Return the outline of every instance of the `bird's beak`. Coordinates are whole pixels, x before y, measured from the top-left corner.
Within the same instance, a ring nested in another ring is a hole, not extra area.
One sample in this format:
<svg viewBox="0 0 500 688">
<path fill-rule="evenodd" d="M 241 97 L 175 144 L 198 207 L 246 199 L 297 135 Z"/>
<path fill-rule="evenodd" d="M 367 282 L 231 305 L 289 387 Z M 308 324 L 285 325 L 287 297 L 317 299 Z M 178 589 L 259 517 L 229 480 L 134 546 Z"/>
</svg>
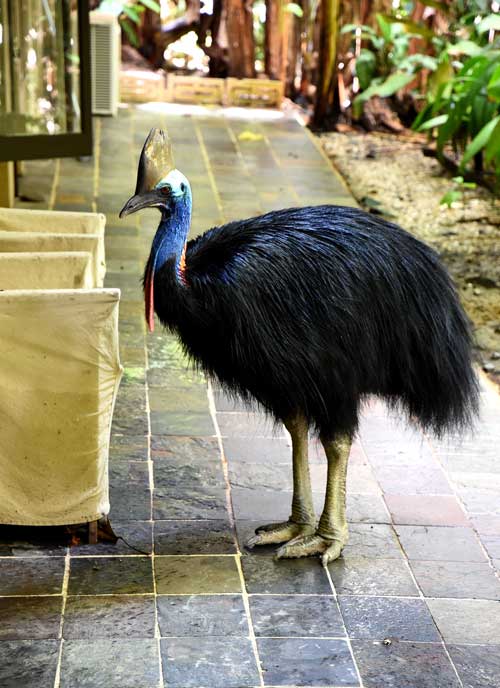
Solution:
<svg viewBox="0 0 500 688">
<path fill-rule="evenodd" d="M 164 204 L 166 199 L 166 195 L 165 191 L 153 190 L 152 191 L 135 194 L 128 200 L 120 212 L 118 217 L 122 218 L 144 208 L 158 206 Z"/>
</svg>

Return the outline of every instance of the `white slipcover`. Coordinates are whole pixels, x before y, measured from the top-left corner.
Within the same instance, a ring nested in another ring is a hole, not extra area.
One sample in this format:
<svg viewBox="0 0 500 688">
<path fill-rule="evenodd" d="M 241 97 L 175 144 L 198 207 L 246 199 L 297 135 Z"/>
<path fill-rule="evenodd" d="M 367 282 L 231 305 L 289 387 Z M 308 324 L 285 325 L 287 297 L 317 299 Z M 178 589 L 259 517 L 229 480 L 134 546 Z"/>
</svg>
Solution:
<svg viewBox="0 0 500 688">
<path fill-rule="evenodd" d="M 102 287 L 105 274 L 105 263 L 100 257 L 100 237 L 95 234 L 45 233 L 6 231 L 0 231 L 0 253 L 9 252 L 58 252 L 85 251 L 91 254 L 93 281 L 92 287 Z"/>
<path fill-rule="evenodd" d="M 105 269 L 105 253 L 104 236 L 106 217 L 101 213 L 88 213 L 61 211 L 14 209 L 0 208 L 0 231 L 33 232 L 39 233 L 88 234 L 99 235 L 97 255 L 101 278 L 104 279 Z"/>
<path fill-rule="evenodd" d="M 108 485 L 108 455 L 112 413 L 121 374 L 118 349 L 118 307 L 120 292 L 116 289 L 0 291 L 0 523 L 23 525 L 56 525 L 94 521 L 109 512 Z"/>
</svg>

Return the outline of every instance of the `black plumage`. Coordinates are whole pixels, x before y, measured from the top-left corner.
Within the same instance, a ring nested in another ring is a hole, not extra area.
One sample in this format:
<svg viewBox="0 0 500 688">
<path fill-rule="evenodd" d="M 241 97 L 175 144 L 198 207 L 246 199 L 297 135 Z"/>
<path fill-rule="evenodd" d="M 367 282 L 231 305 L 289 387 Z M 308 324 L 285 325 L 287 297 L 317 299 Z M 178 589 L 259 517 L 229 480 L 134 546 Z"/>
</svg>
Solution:
<svg viewBox="0 0 500 688">
<path fill-rule="evenodd" d="M 192 197 L 188 179 L 174 167 L 165 133 L 158 129 L 151 130 L 141 155 L 136 193 L 124 206 L 121 216 L 152 205 L 162 212 L 144 275 L 146 321 L 153 330 L 155 310 L 164 325 L 178 335 L 190 359 L 230 393 L 261 405 L 276 421 L 284 422 L 292 441 L 293 493 L 289 520 L 259 527 L 246 546 L 279 544 L 278 559 L 319 554 L 324 567 L 339 556 L 349 537 L 346 510 L 346 478 L 350 448 L 363 400 L 376 394 L 436 435 L 470 426 L 478 406 L 478 388 L 471 362 L 471 333 L 450 278 L 433 250 L 397 226 L 353 208 L 326 206 L 287 209 L 213 228 L 194 241 L 186 242 L 191 221 Z M 324 509 L 317 522 L 308 465 L 308 435 L 311 428 L 318 434 L 328 463 Z"/>
<path fill-rule="evenodd" d="M 471 337 L 469 325 L 448 275 L 434 250 L 394 224 L 354 208 L 327 205 L 282 210 L 216 227 L 187 244 L 180 280 L 177 255 L 172 254 L 154 273 L 155 310 L 162 324 L 178 334 L 187 354 L 206 374 L 218 380 L 228 392 L 259 403 L 278 422 L 301 414 L 323 439 L 355 434 L 361 403 L 370 395 L 379 395 L 423 427 L 437 434 L 470 426 L 478 405 L 477 383 L 471 363 Z"/>
</svg>

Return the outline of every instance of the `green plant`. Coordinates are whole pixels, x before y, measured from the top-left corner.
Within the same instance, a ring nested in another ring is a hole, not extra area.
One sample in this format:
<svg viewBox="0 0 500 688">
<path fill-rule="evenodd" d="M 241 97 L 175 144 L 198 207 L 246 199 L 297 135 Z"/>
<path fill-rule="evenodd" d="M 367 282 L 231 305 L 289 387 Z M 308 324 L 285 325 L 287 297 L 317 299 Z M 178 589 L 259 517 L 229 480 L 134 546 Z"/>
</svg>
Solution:
<svg viewBox="0 0 500 688">
<path fill-rule="evenodd" d="M 119 20 L 122 29 L 133 46 L 138 47 L 139 44 L 137 31 L 135 27 L 140 24 L 142 14 L 146 8 L 150 9 L 155 12 L 160 13 L 160 4 L 155 0 L 101 0 L 99 7 L 100 10 L 116 16 Z"/>
<path fill-rule="evenodd" d="M 419 53 L 410 55 L 408 53 L 411 39 L 420 39 L 429 31 L 412 22 L 398 21 L 393 17 L 376 13 L 377 29 L 364 25 L 349 24 L 342 28 L 341 33 L 353 33 L 353 38 L 367 42 L 369 47 L 362 47 L 355 63 L 355 69 L 362 92 L 353 100 L 354 115 L 359 117 L 365 102 L 375 95 L 386 97 L 390 96 L 413 81 L 416 73 L 423 68 L 434 70 L 438 66 L 435 57 Z"/>
<path fill-rule="evenodd" d="M 420 131 L 436 132 L 437 158 L 444 162 L 446 148 L 451 149 L 461 174 L 473 171 L 482 176 L 495 175 L 500 182 L 500 50 L 492 43 L 480 49 L 480 53 L 466 59 L 452 78 L 440 84 L 434 93 L 429 93 L 428 102 L 415 121 L 413 128 Z"/>
<path fill-rule="evenodd" d="M 474 189 L 478 186 L 473 182 L 466 182 L 462 176 L 453 177 L 454 186 L 446 192 L 440 200 L 440 205 L 447 205 L 449 209 L 455 201 L 464 200 L 464 193 L 466 189 Z"/>
<path fill-rule="evenodd" d="M 441 20 L 438 24 L 439 30 L 435 31 L 422 20 L 416 21 L 413 17 L 417 2 L 410 1 L 402 3 L 389 14 L 376 14 L 376 29 L 369 26 L 351 24 L 344 27 L 341 33 L 352 33 L 354 38 L 363 40 L 363 46 L 355 62 L 355 69 L 362 91 L 353 101 L 354 115 L 359 116 L 366 101 L 374 95 L 385 97 L 391 96 L 412 82 L 418 71 L 425 70 L 427 75 L 423 82 L 426 86 L 425 96 L 414 93 L 416 101 L 424 96 L 428 103 L 442 94 L 441 88 L 452 80 L 463 65 L 463 59 L 480 56 L 491 50 L 492 35 L 500 29 L 500 14 L 492 12 L 491 0 L 457 0 L 453 2 L 442 2 L 438 0 L 421 0 L 421 4 L 427 5 Z M 422 52 L 408 54 L 411 39 L 422 41 Z"/>
</svg>

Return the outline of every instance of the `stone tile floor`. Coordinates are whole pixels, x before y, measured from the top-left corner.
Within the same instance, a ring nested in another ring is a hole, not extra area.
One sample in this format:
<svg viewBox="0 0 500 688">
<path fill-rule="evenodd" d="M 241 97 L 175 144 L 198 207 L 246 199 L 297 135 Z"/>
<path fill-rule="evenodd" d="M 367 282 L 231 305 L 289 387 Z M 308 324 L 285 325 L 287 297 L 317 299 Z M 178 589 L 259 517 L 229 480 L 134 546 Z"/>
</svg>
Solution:
<svg viewBox="0 0 500 688">
<path fill-rule="evenodd" d="M 0 687 L 5 688 L 151 688 L 156 686 L 226 688 L 274 686 L 364 686 L 368 688 L 500 688 L 500 402 L 494 390 L 484 383 L 482 417 L 475 440 L 438 442 L 389 419 L 380 403 L 368 406 L 350 460 L 348 509 L 352 535 L 341 559 L 323 571 L 317 560 L 273 561 L 272 549 L 245 551 L 244 540 L 260 522 L 288 517 L 291 497 L 290 442 L 282 428 L 274 429 L 257 413 L 249 413 L 188 371 L 176 340 L 160 331 L 145 335 L 140 279 L 157 220 L 155 212 L 118 221 L 117 212 L 134 189 L 137 156 L 150 126 L 167 124 L 174 141 L 176 162 L 193 183 L 195 203 L 193 235 L 218 222 L 295 204 L 352 203 L 348 192 L 304 130 L 286 117 L 274 121 L 204 111 L 185 117 L 146 107 L 123 109 L 117 119 L 96 119 L 95 158 L 29 163 L 23 189 L 45 194 L 50 208 L 103 211 L 107 214 L 107 285 L 122 288 L 120 319 L 121 355 L 125 371 L 118 398 L 111 440 L 111 519 L 116 532 L 129 543 L 81 545 L 68 550 L 43 529 L 34 533 L 4 528 L 0 531 Z M 316 443 L 311 440 L 311 461 L 317 507 L 321 508 L 326 466 Z M 249 141 L 237 137 L 248 129 L 261 136 Z"/>
</svg>

